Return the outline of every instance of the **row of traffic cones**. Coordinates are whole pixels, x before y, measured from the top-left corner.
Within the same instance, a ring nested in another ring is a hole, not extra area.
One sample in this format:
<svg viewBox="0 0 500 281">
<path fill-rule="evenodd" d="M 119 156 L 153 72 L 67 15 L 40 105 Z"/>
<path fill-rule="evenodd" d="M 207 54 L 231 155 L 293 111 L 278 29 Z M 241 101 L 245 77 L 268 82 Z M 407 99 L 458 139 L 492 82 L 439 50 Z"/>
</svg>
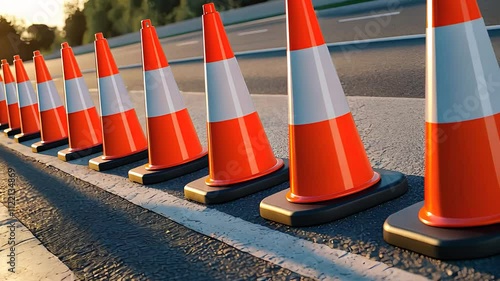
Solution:
<svg viewBox="0 0 500 281">
<path fill-rule="evenodd" d="M 69 160 L 80 151 L 94 153 L 103 147 L 103 155 L 89 161 L 89 166 L 96 170 L 105 170 L 150 156 L 149 164 L 129 170 L 129 179 L 145 184 L 158 182 L 198 170 L 208 165 L 208 175 L 185 185 L 185 198 L 207 204 L 230 201 L 290 180 L 290 188 L 267 197 L 260 204 L 261 217 L 292 226 L 314 225 L 345 217 L 403 195 L 407 189 L 407 179 L 402 173 L 372 168 L 358 133 L 339 79 L 324 40 L 310 0 L 288 0 L 286 4 L 288 41 L 289 91 L 289 162 L 275 157 L 252 101 L 218 14 L 213 4 L 203 5 L 203 26 L 207 104 L 208 148 L 202 148 L 151 21 L 143 20 L 141 29 L 147 118 L 147 138 L 143 133 L 107 43 L 101 34 L 96 34 L 95 48 L 101 111 L 101 125 L 71 49 L 65 42 L 62 47 L 68 129 L 66 136 L 63 110 L 40 54 L 35 54 L 43 146 L 45 132 L 54 143 L 69 135 L 70 149 L 58 152 L 60 159 Z M 429 0 L 427 39 L 427 83 L 425 204 L 414 205 L 388 218 L 384 226 L 384 238 L 390 243 L 438 258 L 465 258 L 492 255 L 500 252 L 500 205 L 496 202 L 500 197 L 499 165 L 500 125 L 497 121 L 500 110 L 499 90 L 491 86 L 488 81 L 500 81 L 500 71 L 476 2 L 472 0 L 464 0 L 460 7 L 450 10 L 443 6 L 446 1 Z M 0 110 L 8 110 L 7 120 L 0 118 L 0 124 L 8 123 L 10 132 L 21 127 L 24 138 L 36 133 L 38 107 L 21 62 L 17 57 L 15 61 L 19 99 L 18 110 L 13 79 L 8 67 L 4 67 L 6 103 L 0 103 Z M 480 104 L 466 117 L 450 117 L 450 107 L 472 98 Z M 20 109 L 21 122 L 10 116 Z M 455 42 L 459 47 L 450 51 L 447 46 Z M 446 140 L 434 138 L 444 131 Z M 22 124 L 31 117 L 32 123 Z"/>
</svg>

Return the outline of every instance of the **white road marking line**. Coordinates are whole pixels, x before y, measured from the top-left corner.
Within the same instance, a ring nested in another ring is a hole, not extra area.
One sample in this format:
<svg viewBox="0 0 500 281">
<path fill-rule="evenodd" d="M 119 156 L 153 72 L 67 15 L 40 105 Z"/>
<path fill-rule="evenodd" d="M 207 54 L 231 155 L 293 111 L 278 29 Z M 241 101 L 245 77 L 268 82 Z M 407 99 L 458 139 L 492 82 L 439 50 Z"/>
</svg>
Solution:
<svg viewBox="0 0 500 281">
<path fill-rule="evenodd" d="M 360 279 L 377 280 L 429 280 L 421 276 L 368 259 L 362 256 L 337 249 L 333 249 L 323 244 L 313 242 L 257 224 L 252 223 L 211 208 L 176 197 L 162 190 L 148 187 L 131 182 L 125 177 L 114 175 L 107 175 L 88 169 L 85 164 L 88 159 L 84 158 L 75 160 L 71 163 L 61 161 L 53 156 L 41 154 L 33 154 L 30 147 L 13 142 L 8 138 L 0 138 L 0 144 L 62 171 L 92 184 L 106 191 L 121 197 L 132 203 L 157 213 L 195 231 L 218 240 L 248 254 L 308 277 L 324 280 L 338 280 L 340 275 L 345 280 L 356 280 Z M 186 95 L 204 97 L 205 93 L 182 93 Z M 277 99 L 285 99 L 283 95 Z M 263 236 L 267 239 L 258 239 Z"/>
<path fill-rule="evenodd" d="M 262 33 L 264 33 L 268 31 L 268 29 L 259 29 L 261 30 L 256 30 L 244 32 L 241 32 L 236 35 L 240 36 L 243 36 L 255 34 Z"/>
<path fill-rule="evenodd" d="M 398 11 L 394 12 L 393 12 L 381 14 L 377 14 L 366 16 L 352 18 L 342 19 L 338 20 L 339 23 L 346 22 L 361 20 L 367 19 L 380 17 L 387 16 L 397 15 L 401 13 Z"/>
<path fill-rule="evenodd" d="M 189 41 L 176 44 L 176 46 L 183 46 L 196 44 L 200 41 L 196 40 L 191 40 L 193 41 Z"/>
<path fill-rule="evenodd" d="M 230 25 L 226 28 L 226 32 L 227 31 L 234 29 L 239 28 L 243 26 L 247 26 L 256 25 L 256 24 L 269 22 L 283 20 L 287 17 L 283 14 L 284 15 L 273 16 L 275 17 L 266 18 L 249 22 L 240 23 L 238 24 Z"/>
<path fill-rule="evenodd" d="M 90 87 L 89 92 L 98 92 L 98 89 L 96 88 L 91 88 Z"/>
<path fill-rule="evenodd" d="M 129 93 L 132 94 L 142 94 L 145 92 L 142 90 L 129 90 Z"/>
</svg>

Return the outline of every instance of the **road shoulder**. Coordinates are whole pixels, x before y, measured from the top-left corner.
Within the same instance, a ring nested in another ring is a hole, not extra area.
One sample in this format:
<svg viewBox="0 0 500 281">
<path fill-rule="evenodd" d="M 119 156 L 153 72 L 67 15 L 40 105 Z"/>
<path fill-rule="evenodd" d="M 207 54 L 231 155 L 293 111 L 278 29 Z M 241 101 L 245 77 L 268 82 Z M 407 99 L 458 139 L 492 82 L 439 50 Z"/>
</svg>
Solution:
<svg viewBox="0 0 500 281">
<path fill-rule="evenodd" d="M 75 276 L 71 270 L 55 256 L 47 250 L 37 238 L 20 222 L 16 218 L 11 216 L 10 210 L 0 203 L 0 280 L 19 281 L 51 280 L 52 281 L 60 280 L 68 281 L 77 280 Z"/>
</svg>

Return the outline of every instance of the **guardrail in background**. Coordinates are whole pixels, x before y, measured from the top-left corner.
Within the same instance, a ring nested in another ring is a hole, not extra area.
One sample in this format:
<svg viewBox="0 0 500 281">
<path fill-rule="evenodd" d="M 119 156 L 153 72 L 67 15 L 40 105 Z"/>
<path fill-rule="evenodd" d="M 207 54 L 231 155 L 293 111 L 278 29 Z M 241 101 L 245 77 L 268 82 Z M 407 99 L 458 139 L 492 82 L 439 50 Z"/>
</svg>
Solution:
<svg viewBox="0 0 500 281">
<path fill-rule="evenodd" d="M 220 12 L 221 18 L 225 26 L 229 25 L 281 15 L 285 15 L 285 6 L 283 0 L 272 0 L 267 2 L 257 4 L 237 9 Z M 201 31 L 201 17 L 195 18 L 158 27 L 156 32 L 160 38 L 169 37 L 197 31 Z M 139 32 L 135 32 L 110 38 L 108 42 L 111 48 L 140 42 L 140 36 Z M 355 5 L 357 9 L 368 10 L 374 9 L 383 5 L 393 2 L 397 4 L 408 3 L 414 3 L 425 2 L 425 0 L 376 0 Z M 318 12 L 318 16 L 327 12 L 330 16 L 334 14 L 342 14 L 352 10 L 352 6 L 342 6 L 344 7 L 333 8 Z M 94 51 L 93 43 L 74 47 L 73 50 L 76 55 L 86 53 L 90 53 Z M 315 8 L 333 4 L 345 2 L 347 0 L 312 0 Z M 45 56 L 46 59 L 60 58 L 60 53 L 57 49 L 56 51 Z M 332 14 L 333 9 L 336 11 Z"/>
</svg>

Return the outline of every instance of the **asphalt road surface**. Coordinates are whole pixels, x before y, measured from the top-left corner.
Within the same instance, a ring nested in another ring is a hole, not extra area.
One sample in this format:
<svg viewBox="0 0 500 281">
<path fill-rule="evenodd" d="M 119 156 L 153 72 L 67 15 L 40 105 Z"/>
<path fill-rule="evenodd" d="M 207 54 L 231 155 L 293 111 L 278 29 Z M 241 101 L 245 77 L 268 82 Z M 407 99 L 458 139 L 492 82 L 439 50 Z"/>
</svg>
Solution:
<svg viewBox="0 0 500 281">
<path fill-rule="evenodd" d="M 399 171 L 408 175 L 409 191 L 399 198 L 337 221 L 313 227 L 289 227 L 264 220 L 258 213 L 259 202 L 272 193 L 288 188 L 286 183 L 238 200 L 205 208 L 184 199 L 183 185 L 208 173 L 205 169 L 165 182 L 145 187 L 130 182 L 127 178 L 128 170 L 147 162 L 141 161 L 101 173 L 87 169 L 87 162 L 92 156 L 66 163 L 55 158 L 58 148 L 38 154 L 32 154 L 29 147 L 35 140 L 18 145 L 4 137 L 0 137 L 0 169 L 5 170 L 7 166 L 14 168 L 18 175 L 17 213 L 20 219 L 50 251 L 56 255 L 80 277 L 103 279 L 121 275 L 140 279 L 159 280 L 177 277 L 190 280 L 217 280 L 254 279 L 258 277 L 293 280 L 300 277 L 280 267 L 289 268 L 290 262 L 270 264 L 253 258 L 257 251 L 269 251 L 264 256 L 273 256 L 274 251 L 308 250 L 294 244 L 281 245 L 280 241 L 270 238 L 273 231 L 330 248 L 344 251 L 372 261 L 382 262 L 378 266 L 402 270 L 432 279 L 494 280 L 500 276 L 500 256 L 472 260 L 444 261 L 433 259 L 388 245 L 382 238 L 382 225 L 387 216 L 423 199 L 423 122 L 424 103 L 423 99 L 350 97 L 349 104 L 373 167 Z M 253 100 L 277 157 L 288 157 L 287 125 L 287 96 L 254 95 Z M 203 145 L 206 145 L 205 101 L 203 93 L 185 93 L 184 98 Z M 132 205 L 112 193 L 156 212 L 162 212 L 158 205 L 165 206 L 164 216 L 171 218 L 178 224 Z M 251 224 L 251 231 L 261 226 L 266 230 L 244 233 L 249 240 L 241 242 L 238 226 Z M 332 258 L 322 262 L 327 271 L 351 259 Z M 144 129 L 144 110 L 140 105 L 143 101 L 137 95 L 132 99 Z M 310 257 L 293 256 L 292 261 L 304 270 Z M 231 244 L 236 251 L 216 241 L 194 232 L 190 228 Z M 6 174 L 0 175 L 0 197 L 5 198 Z M 36 159 L 29 159 L 10 151 L 2 146 L 23 149 L 25 154 Z M 215 224 L 224 217 L 231 219 L 221 228 Z M 340 278 L 359 281 L 360 276 L 350 274 Z M 174 198 L 167 200 L 158 196 L 165 193 Z M 267 243 L 267 248 L 258 248 L 261 243 Z M 87 184 L 71 175 L 92 183 Z M 198 216 L 216 221 L 208 222 Z M 415 280 L 409 277 L 400 280 Z M 361 279 L 374 279 L 367 276 Z"/>
<path fill-rule="evenodd" d="M 334 61 L 347 95 L 370 96 L 423 97 L 425 57 L 425 40 L 410 40 L 381 43 L 374 43 L 343 47 L 331 48 Z M 349 7 L 341 12 L 334 10 L 319 12 L 319 19 L 326 42 L 330 43 L 408 35 L 425 34 L 425 1 L 415 0 L 415 3 L 402 6 L 385 4 L 363 6 L 359 5 L 354 8 Z M 175 63 L 177 60 L 203 56 L 203 51 L 201 31 L 188 34 L 162 39 L 163 47 L 168 59 L 171 63 L 176 80 L 182 91 L 204 91 L 204 82 L 203 61 L 199 60 L 189 63 Z M 239 59 L 241 69 L 252 94 L 286 94 L 286 52 L 274 52 L 274 53 L 245 56 Z M 286 30 L 284 16 L 272 18 L 227 27 L 228 36 L 234 51 L 239 52 L 282 47 L 286 47 Z M 119 67 L 141 64 L 140 43 L 112 49 L 112 53 Z M 479 4 L 487 26 L 500 25 L 500 2 L 491 0 L 479 0 Z M 76 56 L 81 70 L 91 70 L 85 76 L 90 88 L 96 88 L 94 53 L 89 53 Z M 143 90 L 142 70 L 139 66 L 131 69 L 121 71 L 127 85 L 132 90 Z M 61 63 L 60 59 L 47 60 L 49 70 L 54 78 L 62 76 Z M 500 59 L 500 32 L 494 32 L 492 39 L 497 56 Z M 34 70 L 32 62 L 25 62 L 28 73 L 34 81 Z M 63 83 L 61 80 L 55 82 L 61 92 Z"/>
</svg>

